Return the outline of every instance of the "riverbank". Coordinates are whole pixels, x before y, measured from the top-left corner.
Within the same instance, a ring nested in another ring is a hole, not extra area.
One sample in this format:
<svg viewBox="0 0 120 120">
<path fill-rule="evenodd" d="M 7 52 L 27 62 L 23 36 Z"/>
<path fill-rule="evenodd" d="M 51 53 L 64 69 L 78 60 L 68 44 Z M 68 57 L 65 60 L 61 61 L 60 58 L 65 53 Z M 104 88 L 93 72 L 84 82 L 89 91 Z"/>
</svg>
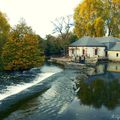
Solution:
<svg viewBox="0 0 120 120">
<path fill-rule="evenodd" d="M 56 57 L 52 58 L 54 57 L 51 58 L 47 61 L 54 64 L 57 64 L 64 67 L 64 69 L 77 70 L 81 73 L 87 74 L 88 75 L 92 75 L 94 73 L 96 64 L 85 64 L 74 62 L 73 62 L 71 58 L 67 57 L 69 58 L 65 57 L 60 57 L 56 58 L 58 57 L 54 58 Z"/>
<path fill-rule="evenodd" d="M 49 62 L 61 65 L 65 68 L 74 69 L 83 69 L 87 66 L 84 64 L 72 62 L 72 59 L 68 57 L 53 57 L 55 58 L 51 57 L 48 61 Z"/>
</svg>

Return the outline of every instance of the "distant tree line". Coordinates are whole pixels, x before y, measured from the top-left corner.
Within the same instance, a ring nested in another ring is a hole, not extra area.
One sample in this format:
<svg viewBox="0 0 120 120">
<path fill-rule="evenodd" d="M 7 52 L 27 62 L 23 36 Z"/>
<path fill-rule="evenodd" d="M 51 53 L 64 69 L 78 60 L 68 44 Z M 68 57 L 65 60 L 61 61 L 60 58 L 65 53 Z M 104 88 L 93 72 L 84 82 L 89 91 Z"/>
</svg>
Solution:
<svg viewBox="0 0 120 120">
<path fill-rule="evenodd" d="M 64 39 L 60 36 L 62 35 L 58 35 L 57 37 L 51 35 L 47 35 L 46 37 L 46 41 L 45 39 L 44 41 L 45 55 L 48 56 L 62 56 L 66 55 L 67 57 L 68 51 L 68 46 L 73 42 L 76 40 L 77 40 L 76 34 L 75 36 L 71 31 L 68 35 L 67 39 Z"/>
</svg>

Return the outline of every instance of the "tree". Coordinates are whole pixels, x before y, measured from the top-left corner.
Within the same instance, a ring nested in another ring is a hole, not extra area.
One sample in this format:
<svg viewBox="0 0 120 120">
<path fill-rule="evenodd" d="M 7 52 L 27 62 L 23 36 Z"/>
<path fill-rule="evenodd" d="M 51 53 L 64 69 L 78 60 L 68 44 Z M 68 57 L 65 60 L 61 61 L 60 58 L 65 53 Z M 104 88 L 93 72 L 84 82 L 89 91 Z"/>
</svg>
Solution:
<svg viewBox="0 0 120 120">
<path fill-rule="evenodd" d="M 100 37 L 100 36 L 104 36 L 105 32 L 104 31 L 104 20 L 100 17 L 99 17 L 95 19 L 94 23 L 94 27 L 95 33 L 94 32 L 95 36 Z"/>
<path fill-rule="evenodd" d="M 57 36 L 55 42 L 56 40 L 56 48 L 55 46 L 57 53 L 55 54 L 63 55 L 67 54 L 67 50 L 70 43 L 76 40 L 77 36 L 76 38 L 76 35 L 71 32 L 73 25 L 72 15 L 71 17 L 69 14 L 69 16 L 57 18 L 56 19 L 54 22 L 52 22 L 54 26 L 54 28 L 53 33 L 57 33 Z"/>
<path fill-rule="evenodd" d="M 0 13 L 0 57 L 2 52 L 2 47 L 3 47 L 8 38 L 8 36 L 10 29 L 10 24 L 8 22 L 6 15 L 1 12 Z"/>
<path fill-rule="evenodd" d="M 61 55 L 61 41 L 57 39 L 57 37 L 51 35 L 47 35 L 46 38 L 45 42 L 44 40 L 45 46 L 45 54 L 46 56 L 50 56 Z"/>
<path fill-rule="evenodd" d="M 6 70 L 21 70 L 28 69 L 30 68 L 39 66 L 43 63 L 44 59 L 43 51 L 40 47 L 39 43 L 39 39 L 37 35 L 34 33 L 32 31 L 31 27 L 27 26 L 25 22 L 21 21 L 20 24 L 18 24 L 12 29 L 10 34 L 9 39 L 6 43 L 3 48 L 2 57 L 3 62 L 5 71 Z"/>
<path fill-rule="evenodd" d="M 98 37 L 106 35 L 108 31 L 108 33 L 109 37 L 111 35 L 115 37 L 120 37 L 120 4 L 120 0 L 84 0 L 83 2 L 76 7 L 74 14 L 74 20 L 75 26 L 74 30 L 75 34 L 79 37 L 85 36 Z"/>
<path fill-rule="evenodd" d="M 108 31 L 108 35 L 115 36 L 115 37 L 119 37 L 120 39 L 120 0 L 109 0 L 107 1 L 108 3 L 107 7 L 109 8 L 109 15 L 107 19 Z"/>
<path fill-rule="evenodd" d="M 68 35 L 67 39 L 66 40 L 62 39 L 61 35 L 56 36 L 56 37 L 51 35 L 47 35 L 46 37 L 46 41 L 45 39 L 44 41 L 45 55 L 48 56 L 62 56 L 66 53 L 65 52 L 67 53 L 67 51 L 65 51 L 65 47 L 67 47 L 70 43 L 74 42 L 77 38 L 71 31 Z"/>
<path fill-rule="evenodd" d="M 62 39 L 66 40 L 70 31 L 72 26 L 73 26 L 72 20 L 72 16 L 68 16 L 64 17 L 56 18 L 54 22 L 52 22 L 54 26 L 53 34 L 54 33 L 56 33 L 62 37 Z"/>
</svg>

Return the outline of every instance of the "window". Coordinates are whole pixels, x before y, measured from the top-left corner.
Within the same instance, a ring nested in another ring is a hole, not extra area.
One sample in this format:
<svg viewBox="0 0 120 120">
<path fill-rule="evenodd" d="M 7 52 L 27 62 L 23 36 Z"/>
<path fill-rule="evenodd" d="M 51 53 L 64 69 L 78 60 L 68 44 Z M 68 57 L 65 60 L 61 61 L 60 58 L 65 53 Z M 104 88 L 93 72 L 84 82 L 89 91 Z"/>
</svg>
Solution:
<svg viewBox="0 0 120 120">
<path fill-rule="evenodd" d="M 72 54 L 74 54 L 74 49 L 72 49 Z"/>
<path fill-rule="evenodd" d="M 108 57 L 108 53 L 109 52 L 105 51 L 105 56 Z"/>
<path fill-rule="evenodd" d="M 119 55 L 120 54 L 116 53 L 116 57 L 119 57 Z"/>
<path fill-rule="evenodd" d="M 98 49 L 96 47 L 95 51 L 95 55 L 99 54 L 98 53 Z"/>
<path fill-rule="evenodd" d="M 85 50 L 83 48 L 83 56 L 85 54 Z"/>
</svg>

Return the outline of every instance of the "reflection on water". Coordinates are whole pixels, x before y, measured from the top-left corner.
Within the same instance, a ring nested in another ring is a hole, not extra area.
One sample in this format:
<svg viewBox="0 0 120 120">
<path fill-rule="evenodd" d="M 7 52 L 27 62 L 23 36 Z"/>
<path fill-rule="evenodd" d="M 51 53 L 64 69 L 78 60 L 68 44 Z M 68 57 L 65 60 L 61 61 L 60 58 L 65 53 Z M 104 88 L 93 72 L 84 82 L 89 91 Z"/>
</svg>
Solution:
<svg viewBox="0 0 120 120">
<path fill-rule="evenodd" d="M 95 71 L 94 75 L 100 74 L 104 74 L 106 72 L 120 72 L 120 63 L 116 63 L 110 62 L 106 64 L 99 64 L 95 67 Z"/>
<path fill-rule="evenodd" d="M 108 63 L 107 71 L 114 72 L 120 72 L 120 63 Z"/>
<path fill-rule="evenodd" d="M 115 108 L 119 105 L 120 105 L 120 73 L 120 64 L 116 63 L 110 63 L 106 64 L 99 64 L 99 65 L 95 67 L 95 69 L 93 73 L 87 80 L 79 79 L 76 84 L 77 88 L 80 88 L 78 92 L 77 91 L 77 96 L 80 100 L 80 104 L 81 103 L 85 105 L 92 106 L 95 108 L 102 108 L 100 107 L 104 106 L 110 110 Z"/>
<path fill-rule="evenodd" d="M 76 96 L 74 100 L 69 106 L 62 116 L 57 120 L 120 120 L 120 75 L 119 68 L 120 64 L 116 63 L 111 63 L 107 64 L 100 64 L 96 66 L 96 67 L 92 69 L 92 72 L 90 71 L 92 74 L 87 73 L 87 76 L 85 77 L 77 77 L 75 81 L 76 83 L 77 90 L 76 91 Z M 84 76 L 83 74 L 80 75 Z M 87 77 L 88 75 L 88 79 Z"/>
<path fill-rule="evenodd" d="M 96 108 L 101 108 L 103 106 L 107 107 L 109 109 L 113 109 L 117 107 L 119 105 L 120 105 L 120 78 L 119 80 L 115 80 L 108 82 L 102 79 L 98 79 L 100 78 L 96 79 L 90 83 L 89 84 L 85 81 L 80 80 L 78 85 L 77 83 L 77 87 L 80 87 L 80 89 L 77 93 L 78 98 L 79 98 L 81 103 L 86 105 L 95 107 Z"/>
</svg>

